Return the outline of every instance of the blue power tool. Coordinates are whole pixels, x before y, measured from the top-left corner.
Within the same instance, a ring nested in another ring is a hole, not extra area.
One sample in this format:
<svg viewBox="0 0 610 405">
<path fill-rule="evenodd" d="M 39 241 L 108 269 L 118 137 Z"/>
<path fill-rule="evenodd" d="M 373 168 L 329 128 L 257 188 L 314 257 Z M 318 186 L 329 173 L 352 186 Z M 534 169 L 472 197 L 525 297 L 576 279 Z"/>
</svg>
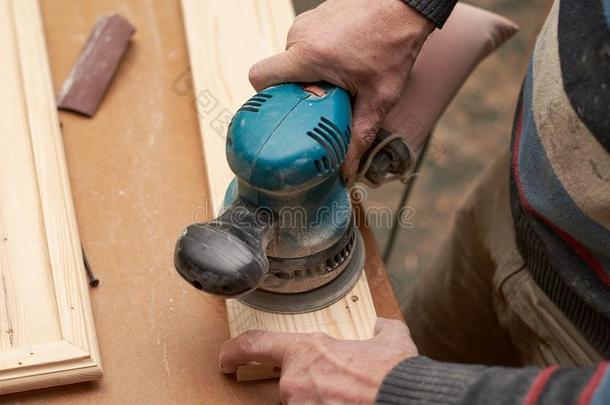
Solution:
<svg viewBox="0 0 610 405">
<path fill-rule="evenodd" d="M 315 310 L 332 304 L 349 292 L 360 276 L 363 268 L 365 252 L 361 236 L 356 227 L 348 190 L 340 172 L 350 141 L 351 107 L 349 94 L 342 89 L 328 84 L 304 85 L 291 83 L 270 87 L 253 96 L 237 111 L 228 129 L 226 151 L 228 162 L 235 176 L 226 193 L 223 213 L 213 221 L 190 225 L 178 240 L 175 252 L 175 265 L 180 275 L 195 287 L 206 292 L 229 298 L 234 297 L 250 306 L 272 312 L 297 313 Z M 373 177 L 381 172 L 403 170 L 409 163 L 409 151 L 401 150 L 399 142 L 377 156 L 371 171 Z"/>
</svg>

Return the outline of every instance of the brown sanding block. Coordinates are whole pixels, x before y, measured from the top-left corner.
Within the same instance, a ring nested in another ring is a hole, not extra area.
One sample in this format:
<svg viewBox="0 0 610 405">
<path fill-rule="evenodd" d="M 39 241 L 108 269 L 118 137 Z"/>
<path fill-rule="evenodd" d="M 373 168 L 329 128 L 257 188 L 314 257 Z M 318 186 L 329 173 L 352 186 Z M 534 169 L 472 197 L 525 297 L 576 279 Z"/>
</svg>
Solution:
<svg viewBox="0 0 610 405">
<path fill-rule="evenodd" d="M 113 77 L 135 31 L 134 27 L 124 18 L 116 14 L 99 18 L 78 58 L 64 82 L 57 98 L 58 109 L 72 111 L 90 117 L 94 115 Z"/>
</svg>

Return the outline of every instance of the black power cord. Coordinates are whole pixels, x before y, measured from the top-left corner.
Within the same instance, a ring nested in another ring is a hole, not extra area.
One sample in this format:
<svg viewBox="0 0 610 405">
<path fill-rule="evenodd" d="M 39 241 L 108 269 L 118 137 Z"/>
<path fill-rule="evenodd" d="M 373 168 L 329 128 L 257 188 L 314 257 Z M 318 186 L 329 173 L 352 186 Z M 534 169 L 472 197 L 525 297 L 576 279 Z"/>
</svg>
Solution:
<svg viewBox="0 0 610 405">
<path fill-rule="evenodd" d="M 390 235 L 384 251 L 383 258 L 384 263 L 387 264 L 393 250 L 398 232 L 399 216 L 403 207 L 405 207 L 417 178 L 426 155 L 433 135 L 432 130 L 427 137 L 422 149 L 417 159 L 415 167 L 413 172 L 413 176 L 409 178 L 408 182 L 405 187 L 394 215 L 392 219 L 392 224 L 390 230 Z"/>
</svg>

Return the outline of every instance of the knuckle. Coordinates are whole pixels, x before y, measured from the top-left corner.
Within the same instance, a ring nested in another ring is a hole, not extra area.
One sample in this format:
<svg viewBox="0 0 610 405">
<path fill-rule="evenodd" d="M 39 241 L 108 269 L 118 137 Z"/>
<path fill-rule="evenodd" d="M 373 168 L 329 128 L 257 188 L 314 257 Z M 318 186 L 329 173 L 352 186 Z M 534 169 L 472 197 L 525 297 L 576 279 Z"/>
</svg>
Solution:
<svg viewBox="0 0 610 405">
<path fill-rule="evenodd" d="M 329 342 L 332 338 L 325 333 L 319 332 L 314 332 L 309 334 L 309 338 L 305 341 L 311 348 L 320 351 L 325 347 L 326 347 Z"/>
<path fill-rule="evenodd" d="M 400 327 L 403 332 L 410 338 L 411 338 L 411 334 L 410 329 L 407 324 L 403 322 L 398 322 L 400 323 Z"/>
<path fill-rule="evenodd" d="M 377 103 L 382 109 L 386 110 L 395 104 L 398 99 L 400 95 L 400 91 L 398 86 L 389 86 L 381 86 L 378 90 L 376 96 Z"/>
<path fill-rule="evenodd" d="M 389 328 L 398 333 L 403 334 L 410 335 L 410 332 L 408 327 L 406 323 L 398 320 L 392 319 L 393 320 L 388 320 L 386 321 Z"/>
<path fill-rule="evenodd" d="M 301 23 L 306 22 L 310 18 L 315 16 L 315 11 L 312 9 L 303 12 L 296 16 L 291 27 L 291 31 L 293 28 L 297 29 Z"/>
<path fill-rule="evenodd" d="M 327 62 L 335 58 L 338 53 L 332 42 L 327 40 L 319 41 L 315 48 L 315 52 L 316 60 L 320 62 Z"/>
<path fill-rule="evenodd" d="M 328 338 L 329 336 L 328 334 L 321 332 L 318 331 L 310 333 L 310 338 L 314 340 L 324 340 Z"/>
<path fill-rule="evenodd" d="M 368 146 L 369 145 L 373 142 L 376 136 L 376 126 L 372 125 L 371 128 L 363 133 L 361 139 L 364 144 Z"/>
<path fill-rule="evenodd" d="M 325 63 L 334 58 L 335 52 L 334 48 L 330 42 L 326 40 L 321 40 L 312 36 L 313 37 L 303 38 L 291 44 L 290 51 L 294 52 L 296 56 L 311 63 L 320 64 Z"/>
<path fill-rule="evenodd" d="M 298 389 L 294 379 L 287 377 L 281 377 L 279 385 L 279 391 L 280 399 L 283 404 L 288 403 L 291 397 L 293 397 L 297 389 Z"/>
<path fill-rule="evenodd" d="M 355 124 L 354 133 L 354 140 L 357 142 L 361 142 L 369 138 L 373 139 L 377 131 L 376 127 L 376 123 L 377 119 L 375 116 L 368 116 L 367 118 L 361 119 Z"/>
<path fill-rule="evenodd" d="M 259 64 L 255 64 L 249 69 L 248 76 L 250 83 L 254 84 L 258 81 L 260 74 L 260 69 Z"/>
<path fill-rule="evenodd" d="M 364 152 L 373 142 L 376 137 L 377 131 L 376 125 L 372 123 L 365 125 L 362 131 L 357 134 L 356 135 L 353 142 L 350 145 L 350 147 L 354 148 L 354 152 Z"/>
<path fill-rule="evenodd" d="M 304 342 L 309 352 L 313 352 L 322 353 L 326 351 L 330 342 L 333 339 L 328 335 L 321 332 L 314 332 L 309 334 L 307 339 Z"/>
<path fill-rule="evenodd" d="M 388 319 L 380 317 L 378 317 L 375 322 L 375 327 L 378 329 L 382 329 L 387 323 Z"/>
<path fill-rule="evenodd" d="M 239 342 L 239 347 L 244 351 L 251 351 L 255 347 L 256 343 L 260 337 L 261 331 L 251 330 L 243 333 L 241 338 Z"/>
<path fill-rule="evenodd" d="M 346 71 L 347 74 L 343 74 L 342 81 L 342 83 L 346 90 L 353 96 L 358 95 L 359 83 L 355 77 L 351 74 Z"/>
<path fill-rule="evenodd" d="M 291 43 L 289 49 L 288 47 L 288 52 L 290 52 L 300 59 L 307 60 L 311 60 L 315 56 L 316 52 L 315 46 L 308 40 L 301 39 Z"/>
</svg>

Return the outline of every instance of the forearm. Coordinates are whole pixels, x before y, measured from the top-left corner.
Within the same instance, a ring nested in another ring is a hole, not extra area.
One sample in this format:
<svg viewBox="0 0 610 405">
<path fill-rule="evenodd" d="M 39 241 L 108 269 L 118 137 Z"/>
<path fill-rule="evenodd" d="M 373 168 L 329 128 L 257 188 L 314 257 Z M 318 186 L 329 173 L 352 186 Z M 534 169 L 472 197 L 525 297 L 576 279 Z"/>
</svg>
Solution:
<svg viewBox="0 0 610 405">
<path fill-rule="evenodd" d="M 582 368 L 564 368 L 552 367 L 544 369 L 532 368 L 510 368 L 455 364 L 438 362 L 419 356 L 402 362 L 386 376 L 379 391 L 376 401 L 378 405 L 393 405 L 414 403 L 421 404 L 435 404 L 439 403 L 472 405 L 496 403 L 513 404 L 578 404 L 595 404 L 594 399 L 599 398 L 607 400 L 610 396 L 610 372 L 609 363 L 604 363 L 596 367 Z"/>
<path fill-rule="evenodd" d="M 424 15 L 439 28 L 441 28 L 447 19 L 458 0 L 401 0 Z"/>
</svg>

